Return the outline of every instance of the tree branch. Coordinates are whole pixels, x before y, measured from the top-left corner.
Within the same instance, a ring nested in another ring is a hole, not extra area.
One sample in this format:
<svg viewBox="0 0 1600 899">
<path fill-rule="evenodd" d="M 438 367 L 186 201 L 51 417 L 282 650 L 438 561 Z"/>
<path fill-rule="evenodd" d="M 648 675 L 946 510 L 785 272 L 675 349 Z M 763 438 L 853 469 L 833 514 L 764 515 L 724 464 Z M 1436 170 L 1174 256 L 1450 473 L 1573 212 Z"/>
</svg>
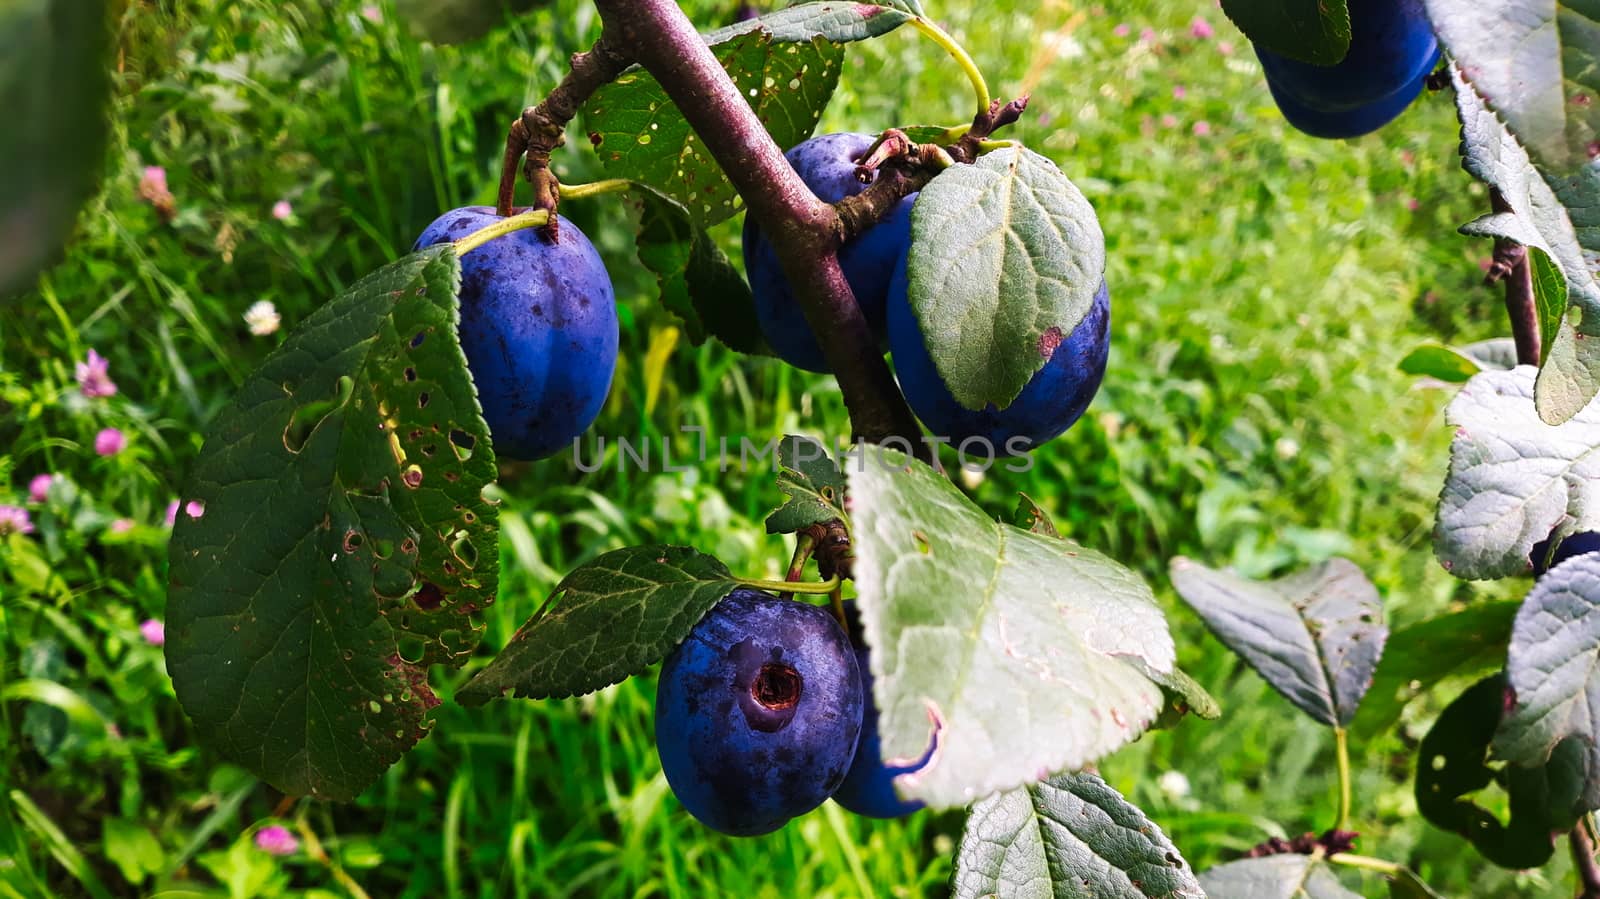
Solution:
<svg viewBox="0 0 1600 899">
<path fill-rule="evenodd" d="M 837 260 L 839 218 L 833 207 L 819 200 L 799 178 L 697 31 L 673 0 L 596 0 L 608 42 L 631 49 L 636 59 L 657 79 L 743 198 L 779 257 L 782 267 L 840 385 L 856 437 L 878 444 L 889 438 L 902 438 L 923 458 L 930 457 L 919 428 L 882 357 L 881 347 L 857 304 Z"/>
<path fill-rule="evenodd" d="M 541 103 L 526 108 L 509 129 L 503 162 L 497 202 L 497 213 L 503 217 L 512 214 L 518 162 L 526 157 L 525 174 L 534 187 L 533 208 L 552 212 L 549 228 L 556 228 L 555 212 L 559 201 L 559 184 L 549 169 L 550 155 L 565 142 L 565 129 L 583 104 L 600 87 L 614 80 L 631 62 L 630 56 L 604 34 L 591 49 L 572 55 L 568 74 Z"/>
<path fill-rule="evenodd" d="M 1525 247 L 1510 241 L 1496 241 L 1494 260 L 1485 280 L 1490 284 L 1503 280 L 1505 284 L 1505 302 L 1516 348 L 1518 364 L 1538 366 L 1542 356 L 1542 337 L 1532 280 L 1531 264 Z M 1512 207 L 1498 189 L 1491 189 L 1492 210 L 1497 213 L 1512 213 Z"/>
</svg>

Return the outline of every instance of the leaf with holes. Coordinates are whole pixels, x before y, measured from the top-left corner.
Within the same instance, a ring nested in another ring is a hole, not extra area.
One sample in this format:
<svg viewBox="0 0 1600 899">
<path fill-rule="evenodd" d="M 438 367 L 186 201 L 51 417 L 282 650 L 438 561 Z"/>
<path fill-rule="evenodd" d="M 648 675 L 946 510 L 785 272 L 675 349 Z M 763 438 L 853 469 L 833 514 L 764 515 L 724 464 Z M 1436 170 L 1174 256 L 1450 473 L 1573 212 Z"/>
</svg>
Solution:
<svg viewBox="0 0 1600 899">
<path fill-rule="evenodd" d="M 1451 70 L 1460 122 L 1465 169 L 1498 192 L 1511 210 L 1489 214 L 1463 227 L 1461 233 L 1511 241 L 1527 246 L 1544 353 L 1536 398 L 1541 418 L 1551 424 L 1563 422 L 1581 410 L 1600 390 L 1600 338 L 1600 319 L 1600 289 L 1589 260 L 1600 250 L 1600 171 L 1588 166 L 1570 175 L 1536 168 L 1528 153 L 1453 64 Z"/>
<path fill-rule="evenodd" d="M 884 758 L 920 758 L 932 741 L 935 751 L 925 768 L 896 778 L 900 794 L 939 809 L 964 805 L 978 798 L 1040 780 L 1050 772 L 1077 769 L 1139 736 L 1159 714 L 1163 694 L 1152 677 L 1174 670 L 1174 648 L 1165 620 L 1147 584 L 1136 574 L 1093 550 L 995 521 L 928 465 L 884 448 L 849 470 L 858 601 L 871 660 Z"/>
<path fill-rule="evenodd" d="M 1418 749 L 1415 792 L 1419 813 L 1435 826 L 1466 838 L 1486 859 L 1508 869 L 1541 867 L 1553 854 L 1552 835 L 1570 830 L 1577 819 L 1575 807 L 1583 789 L 1586 751 L 1579 740 L 1564 740 L 1549 757 L 1530 768 L 1512 764 L 1496 770 L 1488 765 L 1491 744 L 1501 717 L 1507 685 L 1503 674 L 1495 674 L 1467 689 L 1442 712 Z M 1485 794 L 1492 806 L 1508 806 L 1509 816 L 1504 824 L 1488 809 L 1469 798 L 1495 784 L 1507 795 Z"/>
<path fill-rule="evenodd" d="M 638 191 L 641 212 L 638 231 L 637 256 L 644 267 L 656 275 L 662 304 L 681 319 L 693 345 L 701 345 L 709 335 L 740 353 L 771 355 L 760 329 L 750 289 L 744 278 L 707 233 L 690 222 L 686 211 L 679 205 L 649 191 Z"/>
<path fill-rule="evenodd" d="M 942 380 L 959 403 L 971 409 L 1009 406 L 1063 338 L 1072 332 L 1088 311 L 1105 275 L 1104 237 L 1092 205 L 1052 161 L 1024 148 L 1014 147 L 990 152 L 971 165 L 955 165 L 936 176 L 921 193 L 913 210 L 913 240 L 908 260 L 910 303 Z"/>
<path fill-rule="evenodd" d="M 1600 731 L 1593 712 L 1600 703 L 1600 555 L 1584 554 L 1560 563 L 1540 578 L 1524 602 L 1514 622 L 1505 673 L 1515 704 L 1508 710 L 1493 739 L 1496 755 L 1523 766 L 1544 766 L 1560 742 L 1574 738 L 1587 747 L 1589 775 L 1577 813 L 1600 808 Z"/>
<path fill-rule="evenodd" d="M 1255 581 L 1205 567 L 1181 557 L 1173 559 L 1170 566 L 1174 589 L 1202 618 L 1215 635 L 1296 706 L 1322 724 L 1340 727 L 1348 725 L 1370 683 L 1387 638 L 1382 603 L 1375 588 L 1355 564 L 1338 558 L 1274 581 Z"/>
<path fill-rule="evenodd" d="M 1222 899 L 1361 899 L 1359 894 L 1352 892 L 1341 884 L 1328 862 L 1319 857 L 1299 854 L 1281 854 L 1255 858 L 1248 858 L 1211 868 L 1199 876 L 1200 883 L 1208 895 Z"/>
<path fill-rule="evenodd" d="M 55 258 L 72 229 L 81 207 L 94 191 L 104 159 L 107 135 L 111 133 L 106 113 L 111 95 L 109 10 L 105 0 L 28 0 L 0 5 L 0 107 L 6 110 L 7 126 L 0 134 L 0 171 L 5 173 L 6 190 L 0 194 L 0 234 L 5 235 L 4 251 L 0 251 L 0 296 L 29 287 L 36 274 Z"/>
<path fill-rule="evenodd" d="M 806 42 L 819 38 L 836 43 L 846 43 L 871 39 L 890 32 L 920 15 L 920 9 L 909 8 L 905 0 L 887 3 L 840 2 L 835 0 L 794 4 L 704 35 L 706 42 L 714 46 L 759 29 L 781 43 Z"/>
<path fill-rule="evenodd" d="M 844 508 L 846 485 L 843 475 L 822 444 L 805 437 L 785 436 L 777 449 L 780 468 L 777 479 L 779 488 L 788 498 L 785 504 L 767 517 L 766 528 L 769 534 L 794 533 L 811 526 L 847 518 Z"/>
<path fill-rule="evenodd" d="M 654 77 L 635 67 L 595 92 L 584 108 L 591 141 L 607 176 L 637 181 L 671 198 L 685 209 L 694 225 L 705 228 L 727 219 L 737 212 L 739 199 L 731 183 Z M 836 85 L 843 57 L 843 47 L 818 36 L 806 42 L 781 42 L 766 30 L 752 30 L 729 38 L 712 48 L 779 147 L 791 147 L 810 137 Z"/>
<path fill-rule="evenodd" d="M 1093 896 L 1102 899 L 1205 899 L 1194 874 L 1167 836 L 1140 810 L 1093 773 L 1057 775 L 1034 785 L 990 796 L 974 806 L 966 822 L 956 860 L 951 893 L 958 899 L 979 899 L 996 896 Z"/>
<path fill-rule="evenodd" d="M 1026 494 L 1019 493 L 1018 505 L 1012 516 L 1012 524 L 1017 527 L 1040 535 L 1057 538 L 1061 536 L 1047 512 Z"/>
<path fill-rule="evenodd" d="M 1600 528 L 1600 407 L 1592 406 L 1558 427 L 1543 423 L 1534 409 L 1535 374 L 1530 366 L 1507 371 L 1486 371 L 1473 377 L 1446 409 L 1446 422 L 1455 429 L 1448 476 L 1440 498 L 1434 535 L 1435 554 L 1446 569 L 1463 579 L 1493 579 L 1523 574 L 1531 569 L 1530 554 L 1535 544 L 1558 532 L 1560 536 Z"/>
<path fill-rule="evenodd" d="M 571 572 L 497 656 L 456 694 L 462 705 L 475 706 L 504 695 L 535 699 L 558 698 L 590 693 L 638 674 L 670 653 L 706 613 L 738 585 L 726 567 L 716 559 L 687 547 L 647 546 L 611 551 Z"/>
<path fill-rule="evenodd" d="M 1344 59 L 1350 47 L 1351 29 L 1346 0 L 1221 0 L 1224 12 L 1254 44 L 1284 56 L 1316 65 L 1333 66 Z"/>
<path fill-rule="evenodd" d="M 1369 690 L 1353 724 L 1358 739 L 1372 739 L 1392 729 L 1407 702 L 1449 677 L 1477 677 L 1503 667 L 1514 617 L 1520 602 L 1519 601 L 1478 602 L 1461 610 L 1409 625 L 1391 634 Z"/>
<path fill-rule="evenodd" d="M 481 636 L 471 617 L 493 602 L 497 585 L 497 509 L 481 495 L 498 471 L 456 333 L 459 264 L 448 245 L 415 253 L 367 277 L 311 315 L 260 367 L 211 427 L 181 495 L 201 516 L 180 513 L 170 546 L 166 657 L 175 690 L 200 739 L 286 793 L 342 800 L 354 797 L 427 733 L 426 714 L 437 702 L 427 684 L 428 665 L 462 665 Z"/>
</svg>

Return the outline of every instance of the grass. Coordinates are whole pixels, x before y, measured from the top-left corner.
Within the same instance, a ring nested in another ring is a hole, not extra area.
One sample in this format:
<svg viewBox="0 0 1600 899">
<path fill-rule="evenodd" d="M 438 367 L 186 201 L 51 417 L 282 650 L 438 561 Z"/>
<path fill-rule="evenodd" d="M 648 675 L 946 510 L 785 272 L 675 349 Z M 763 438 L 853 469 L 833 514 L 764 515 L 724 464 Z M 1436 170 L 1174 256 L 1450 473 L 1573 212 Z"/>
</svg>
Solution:
<svg viewBox="0 0 1600 899">
<path fill-rule="evenodd" d="M 769 837 L 735 841 L 706 832 L 681 811 L 660 773 L 651 739 L 653 682 L 647 676 L 574 701 L 440 707 L 433 734 L 352 805 L 295 805 L 275 819 L 280 796 L 202 750 L 139 623 L 163 615 L 165 509 L 198 447 L 200 430 L 282 335 L 251 337 L 240 318 L 254 301 L 273 301 L 288 329 L 343 286 L 401 253 L 439 211 L 491 199 L 505 125 L 558 78 L 566 55 L 592 39 L 599 23 L 579 0 L 557 0 L 474 44 L 435 48 L 409 36 L 386 1 L 370 21 L 356 2 L 131 2 L 124 18 L 111 168 L 64 262 L 0 315 L 0 480 L 20 505 L 34 474 L 64 475 L 34 515 L 37 533 L 0 541 L 0 895 L 340 895 L 335 866 L 374 896 L 942 896 L 961 822 L 957 813 L 871 823 L 827 806 Z M 1504 332 L 1498 297 L 1478 284 L 1487 247 L 1453 233 L 1488 204 L 1459 168 L 1451 103 L 1431 95 L 1378 136 L 1322 143 L 1290 131 L 1273 108 L 1248 45 L 1211 5 L 1149 0 L 1099 7 L 1060 2 L 935 2 L 934 13 L 971 50 L 998 96 L 1033 93 L 1029 114 L 1011 135 L 1052 156 L 1094 201 L 1107 233 L 1115 342 L 1106 386 L 1083 423 L 1041 452 L 1027 475 L 992 474 L 971 493 L 998 515 L 1022 489 L 1046 506 L 1070 535 L 1138 568 L 1156 588 L 1172 619 L 1182 664 L 1223 702 L 1225 719 L 1152 734 L 1103 763 L 1107 779 L 1151 814 L 1199 869 L 1272 835 L 1326 828 L 1335 810 L 1332 741 L 1223 650 L 1173 597 L 1164 570 L 1177 554 L 1262 577 L 1339 554 L 1359 562 L 1387 598 L 1392 624 L 1420 620 L 1462 601 L 1515 592 L 1455 582 L 1433 562 L 1428 538 L 1448 440 L 1440 412 L 1448 396 L 1400 376 L 1394 363 L 1424 339 L 1473 340 Z M 564 572 L 608 548 L 651 541 L 693 544 L 752 576 L 779 576 L 788 553 L 759 524 L 777 497 L 767 478 L 714 467 L 658 476 L 610 465 L 585 476 L 563 459 L 505 469 L 501 598 L 488 614 L 487 648 L 500 647 Z M 623 305 L 623 363 L 596 434 L 677 438 L 685 424 L 732 436 L 842 432 L 843 406 L 831 381 L 682 340 L 634 258 L 627 209 L 608 197 L 562 207 L 602 248 Z M 1447 693 L 1412 707 L 1403 732 L 1354 745 L 1360 851 L 1413 864 L 1447 895 L 1548 896 L 1564 869 L 1511 874 L 1487 867 L 1458 838 L 1425 827 L 1410 796 L 1410 753 Z M 966 79 L 930 44 L 906 30 L 855 48 L 822 128 L 866 130 L 967 118 Z M 251 847 L 253 829 L 272 822 L 304 825 L 326 851 L 275 859 Z M 110 358 L 118 396 L 90 402 L 78 396 L 71 366 L 92 347 Z M 141 170 L 163 165 L 178 209 L 170 224 L 137 195 Z M 556 159 L 568 183 L 601 177 L 579 139 Z M 707 27 L 724 22 L 734 4 L 697 0 L 684 5 Z M 129 435 L 127 451 L 101 458 L 90 447 L 104 426 Z M 445 699 L 463 674 L 435 675 Z M 1191 34 L 1197 12 L 1217 34 Z M 734 247 L 736 222 L 717 233 Z"/>
</svg>

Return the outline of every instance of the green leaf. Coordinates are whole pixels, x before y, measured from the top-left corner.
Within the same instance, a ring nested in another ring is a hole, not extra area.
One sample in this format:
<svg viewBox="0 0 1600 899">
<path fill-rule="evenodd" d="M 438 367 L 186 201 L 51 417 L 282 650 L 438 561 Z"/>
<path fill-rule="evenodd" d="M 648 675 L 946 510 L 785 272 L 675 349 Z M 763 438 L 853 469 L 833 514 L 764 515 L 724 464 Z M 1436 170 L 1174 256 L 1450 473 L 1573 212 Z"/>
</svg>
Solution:
<svg viewBox="0 0 1600 899">
<path fill-rule="evenodd" d="M 1076 769 L 1139 736 L 1160 712 L 1161 693 L 1151 676 L 1173 670 L 1174 651 L 1167 625 L 1149 588 L 1138 575 L 1093 550 L 996 522 L 926 464 L 875 446 L 849 473 L 859 609 L 871 655 L 884 758 L 919 758 L 932 741 L 936 751 L 924 769 L 897 778 L 900 794 L 939 809 L 964 805 L 976 798 L 1038 781 L 1049 772 Z"/>
<path fill-rule="evenodd" d="M 143 882 L 148 876 L 160 873 L 165 868 L 165 854 L 159 842 L 145 827 L 118 817 L 106 817 L 102 823 L 102 844 L 105 855 L 119 870 L 127 882 L 137 885 Z"/>
<path fill-rule="evenodd" d="M 971 165 L 955 165 L 936 176 L 921 193 L 913 210 L 913 241 L 908 260 L 910 302 L 939 373 L 956 400 L 970 409 L 1008 406 L 1088 311 L 1105 275 L 1104 237 L 1092 205 L 1052 161 L 1022 147 L 990 152 Z"/>
<path fill-rule="evenodd" d="M 1224 12 L 1254 44 L 1288 57 L 1316 65 L 1332 66 L 1343 60 L 1351 43 L 1351 29 L 1346 0 L 1221 0 Z"/>
<path fill-rule="evenodd" d="M 1171 560 L 1171 576 L 1175 590 L 1204 620 L 1216 636 L 1297 707 L 1324 725 L 1343 727 L 1350 723 L 1371 681 L 1387 637 L 1382 602 L 1376 590 L 1356 564 L 1337 558 L 1274 581 L 1255 581 L 1205 567 L 1181 557 Z"/>
<path fill-rule="evenodd" d="M 1534 157 L 1542 171 L 1570 172 L 1587 165 L 1592 157 L 1591 147 L 1600 136 L 1600 105 L 1592 102 L 1600 91 L 1600 17 L 1593 4 L 1576 0 L 1424 0 L 1429 18 L 1442 44 L 1467 78 L 1471 86 Z"/>
<path fill-rule="evenodd" d="M 1401 869 L 1399 873 L 1389 878 L 1389 891 L 1390 899 L 1445 899 L 1435 891 L 1418 875 L 1409 869 Z"/>
<path fill-rule="evenodd" d="M 437 702 L 427 684 L 427 665 L 462 665 L 481 635 L 471 619 L 495 598 L 498 571 L 497 510 L 482 494 L 498 470 L 457 336 L 459 265 L 446 244 L 408 256 L 372 274 L 315 312 L 264 362 L 212 425 L 181 495 L 203 505 L 203 518 L 181 513 L 171 539 L 166 656 L 175 691 L 202 741 L 288 794 L 352 799 L 427 733 L 426 713 Z"/>
<path fill-rule="evenodd" d="M 1575 820 L 1572 810 L 1582 789 L 1585 750 L 1576 739 L 1562 742 L 1550 758 L 1532 769 L 1510 764 L 1497 771 L 1488 766 L 1489 748 L 1501 716 L 1507 685 L 1503 674 L 1483 679 L 1463 693 L 1445 709 L 1419 747 L 1415 791 L 1419 812 L 1433 825 L 1466 838 L 1486 859 L 1500 866 L 1513 869 L 1541 867 L 1553 854 L 1552 835 L 1571 829 Z M 1468 797 L 1496 783 L 1509 797 L 1509 816 L 1507 824 Z"/>
<path fill-rule="evenodd" d="M 111 94 L 109 7 L 104 0 L 17 0 L 0 5 L 0 107 L 6 110 L 6 127 L 0 130 L 0 168 L 8 187 L 0 196 L 0 234 L 6 235 L 4 252 L 0 252 L 0 296 L 27 288 L 39 271 L 52 262 L 72 230 L 80 209 L 95 190 L 111 128 L 106 115 Z"/>
<path fill-rule="evenodd" d="M 611 551 L 573 571 L 556 586 L 551 595 L 493 660 L 457 693 L 456 700 L 471 707 L 508 694 L 531 699 L 559 698 L 590 693 L 638 674 L 670 653 L 712 607 L 734 590 L 738 583 L 719 560 L 687 547 L 644 546 Z"/>
<path fill-rule="evenodd" d="M 693 225 L 683 207 L 650 191 L 639 191 L 641 206 L 637 254 L 642 265 L 657 276 L 662 304 L 682 320 L 692 344 L 699 346 L 710 335 L 742 354 L 770 354 L 754 311 L 754 301 L 747 282 L 705 230 Z"/>
<path fill-rule="evenodd" d="M 1513 763 L 1530 767 L 1545 765 L 1560 742 L 1575 738 L 1586 747 L 1588 776 L 1577 813 L 1600 808 L 1600 732 L 1592 711 L 1600 704 L 1600 556 L 1587 554 L 1562 562 L 1540 578 L 1524 602 L 1514 621 L 1505 674 L 1516 703 L 1506 711 L 1493 740 L 1495 753 Z"/>
<path fill-rule="evenodd" d="M 1434 535 L 1434 550 L 1442 565 L 1457 577 L 1476 580 L 1508 577 L 1529 572 L 1532 546 L 1557 531 L 1561 537 L 1579 531 L 1600 529 L 1600 510 L 1590 486 L 1600 475 L 1600 407 L 1590 407 L 1556 428 L 1542 422 L 1534 409 L 1535 376 L 1533 368 L 1526 366 L 1509 371 L 1486 371 L 1473 377 L 1446 409 L 1446 423 L 1454 429 L 1449 472 L 1440 498 Z"/>
<path fill-rule="evenodd" d="M 513 17 L 548 4 L 549 0 L 395 0 L 395 12 L 418 38 L 438 44 L 458 44 L 475 40 L 490 33 Z"/>
<path fill-rule="evenodd" d="M 1280 854 L 1231 862 L 1208 870 L 1200 876 L 1200 883 L 1208 895 L 1222 899 L 1362 899 L 1359 895 L 1345 888 L 1339 881 L 1326 861 L 1315 856 L 1296 854 Z"/>
<path fill-rule="evenodd" d="M 1514 617 L 1521 602 L 1508 601 L 1478 603 L 1465 609 L 1397 629 L 1391 636 L 1355 722 L 1358 737 L 1372 738 L 1391 729 L 1408 702 L 1448 677 L 1478 677 L 1503 666 Z"/>
<path fill-rule="evenodd" d="M 1587 260 L 1600 250 L 1600 172 L 1590 166 L 1571 172 L 1534 167 L 1536 162 L 1452 64 L 1451 69 L 1462 136 L 1464 166 L 1470 174 L 1499 191 L 1512 211 L 1487 215 L 1461 228 L 1462 233 L 1512 241 L 1528 247 L 1545 352 L 1536 398 L 1541 419 L 1554 425 L 1578 413 L 1600 390 L 1600 287 Z"/>
<path fill-rule="evenodd" d="M 1028 495 L 1019 493 L 1018 506 L 1012 517 L 1012 524 L 1016 527 L 1049 537 L 1057 538 L 1061 536 L 1047 512 L 1040 507 Z"/>
<path fill-rule="evenodd" d="M 1162 689 L 1163 697 L 1162 710 L 1151 728 L 1168 729 L 1175 727 L 1185 716 L 1192 715 L 1203 720 L 1216 720 L 1223 714 L 1220 706 L 1204 687 L 1181 669 L 1175 668 L 1169 673 L 1153 673 L 1152 678 Z"/>
<path fill-rule="evenodd" d="M 756 18 L 740 22 L 705 35 L 707 44 L 716 45 L 757 30 L 765 32 L 775 41 L 783 43 L 806 42 L 819 38 L 838 44 L 866 40 L 888 33 L 920 15 L 920 10 L 911 8 L 905 0 L 888 3 L 861 3 L 821 0 L 817 2 L 802 3 L 770 12 Z"/>
<path fill-rule="evenodd" d="M 951 892 L 957 899 L 1092 896 L 1102 899 L 1205 899 L 1194 874 L 1167 836 L 1140 810 L 1093 773 L 1061 774 L 1030 786 L 990 796 L 975 805 L 967 819 L 956 860 Z"/>
<path fill-rule="evenodd" d="M 591 141 L 607 177 L 635 180 L 671 198 L 685 208 L 694 225 L 707 228 L 736 214 L 739 199 L 731 183 L 652 75 L 635 67 L 594 93 L 584 108 Z M 766 31 L 754 30 L 732 37 L 714 47 L 717 56 L 779 147 L 790 147 L 810 137 L 837 83 L 844 52 L 842 46 L 819 37 L 806 42 L 783 43 Z"/>
<path fill-rule="evenodd" d="M 1441 345 L 1431 344 L 1418 347 L 1406 355 L 1399 364 L 1399 369 L 1405 374 L 1430 377 L 1450 383 L 1463 383 L 1483 369 L 1478 362 L 1461 351 Z"/>
<path fill-rule="evenodd" d="M 777 479 L 779 489 L 789 498 L 785 504 L 767 517 L 766 528 L 769 534 L 794 533 L 811 526 L 849 518 L 844 510 L 846 482 L 837 464 L 829 457 L 826 447 L 816 441 L 803 437 L 785 436 L 779 445 L 778 454 L 780 469 Z"/>
</svg>

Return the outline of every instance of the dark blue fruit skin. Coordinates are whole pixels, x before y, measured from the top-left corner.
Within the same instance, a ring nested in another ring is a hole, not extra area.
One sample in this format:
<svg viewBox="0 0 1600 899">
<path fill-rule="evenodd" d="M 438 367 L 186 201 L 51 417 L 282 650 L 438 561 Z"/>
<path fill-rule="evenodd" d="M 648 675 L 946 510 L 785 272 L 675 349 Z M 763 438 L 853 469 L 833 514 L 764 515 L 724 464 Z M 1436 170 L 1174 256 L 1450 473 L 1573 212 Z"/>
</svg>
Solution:
<svg viewBox="0 0 1600 899">
<path fill-rule="evenodd" d="M 1370 133 L 1398 116 L 1420 93 L 1428 76 L 1440 58 L 1439 46 L 1420 0 L 1349 0 L 1352 37 L 1349 51 L 1343 61 L 1333 66 L 1319 66 L 1290 59 L 1257 46 L 1256 50 L 1272 93 L 1286 121 L 1312 136 L 1339 139 Z"/>
<path fill-rule="evenodd" d="M 619 328 L 612 282 L 596 249 L 576 226 L 559 216 L 559 243 L 548 243 L 537 229 L 524 229 L 486 243 L 461 258 L 462 280 L 459 337 L 498 457 L 531 461 L 549 456 L 568 446 L 592 424 L 606 399 L 617 362 Z M 458 239 L 499 220 L 491 207 L 466 207 L 443 214 L 425 230 L 413 249 Z"/>
<path fill-rule="evenodd" d="M 776 254 L 751 217 L 746 217 L 743 233 L 743 254 L 762 332 L 778 356 L 793 366 L 816 372 L 829 372 L 826 360 L 785 277 Z M 841 248 L 838 260 L 861 310 L 876 333 L 883 334 L 885 302 L 896 265 L 912 240 L 910 217 L 916 193 L 902 200 L 887 218 Z M 849 132 L 817 136 L 790 149 L 785 156 L 804 182 L 823 201 L 832 203 L 861 192 L 868 186 L 855 178 L 855 160 L 875 142 L 876 136 Z"/>
<path fill-rule="evenodd" d="M 1109 349 L 1110 301 L 1107 285 L 1103 282 L 1088 313 L 1006 409 L 998 409 L 992 404 L 979 411 L 964 408 L 952 396 L 938 374 L 909 303 L 906 267 L 902 262 L 892 286 L 888 312 L 889 340 L 897 377 L 911 409 L 934 437 L 947 438 L 958 448 L 968 438 L 984 438 L 997 456 L 1029 451 L 1059 436 L 1078 420 L 1096 395 L 1105 373 Z M 972 447 L 969 455 L 987 455 L 987 448 Z"/>
<path fill-rule="evenodd" d="M 1550 549 L 1551 538 L 1536 543 L 1530 554 L 1534 577 L 1541 577 L 1550 569 L 1573 557 L 1590 553 L 1600 552 L 1600 532 L 1578 532 L 1565 537 L 1556 547 L 1552 556 Z M 1548 555 L 1548 565 L 1544 563 Z"/>
<path fill-rule="evenodd" d="M 876 818 L 900 818 L 923 808 L 923 802 L 901 800 L 895 791 L 893 781 L 896 776 L 919 770 L 926 765 L 932 754 L 932 747 L 916 762 L 908 766 L 887 766 L 881 759 L 881 740 L 878 728 L 879 715 L 873 697 L 873 680 L 870 670 L 870 651 L 860 635 L 858 612 L 855 602 L 846 602 L 845 607 L 855 654 L 863 685 L 864 700 L 861 732 L 854 759 L 844 781 L 831 797 L 846 809 L 859 815 Z"/>
<path fill-rule="evenodd" d="M 863 689 L 856 659 L 843 630 L 825 609 L 743 588 L 734 591 L 702 619 L 662 666 L 656 698 L 656 740 L 664 774 L 681 803 L 706 826 L 734 836 L 766 834 L 821 804 L 842 782 L 854 755 L 862 719 Z M 799 676 L 796 702 L 771 708 L 756 698 L 764 666 L 787 667 Z"/>
</svg>

